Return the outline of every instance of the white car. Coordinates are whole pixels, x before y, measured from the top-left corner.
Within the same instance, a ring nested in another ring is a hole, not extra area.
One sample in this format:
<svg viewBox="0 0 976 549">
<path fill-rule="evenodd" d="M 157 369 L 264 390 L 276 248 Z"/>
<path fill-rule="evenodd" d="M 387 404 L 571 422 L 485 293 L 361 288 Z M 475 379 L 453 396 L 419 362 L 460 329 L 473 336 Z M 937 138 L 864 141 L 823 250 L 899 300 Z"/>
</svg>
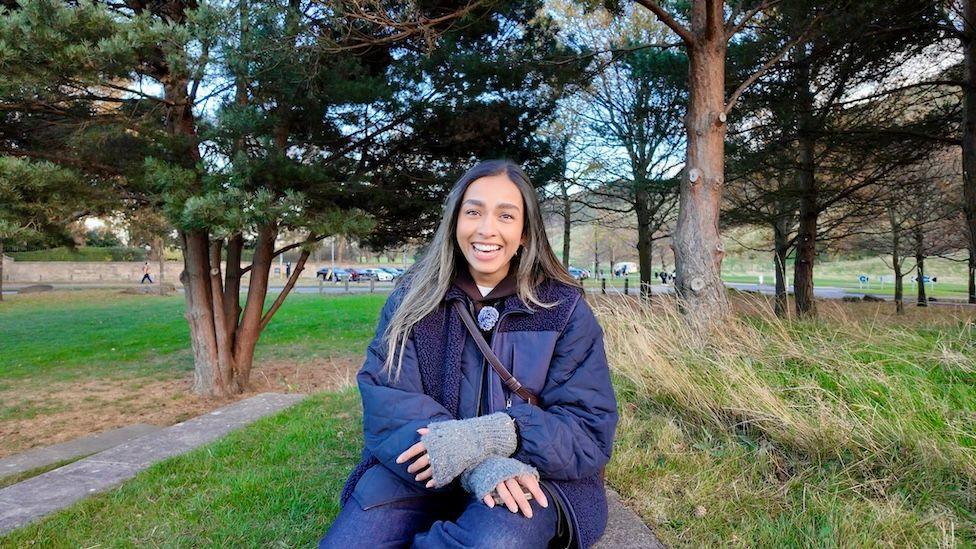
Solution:
<svg viewBox="0 0 976 549">
<path fill-rule="evenodd" d="M 394 276 L 390 273 L 384 270 L 376 268 L 368 268 L 366 269 L 362 269 L 366 272 L 370 273 L 370 275 L 379 281 L 392 281 Z"/>
</svg>

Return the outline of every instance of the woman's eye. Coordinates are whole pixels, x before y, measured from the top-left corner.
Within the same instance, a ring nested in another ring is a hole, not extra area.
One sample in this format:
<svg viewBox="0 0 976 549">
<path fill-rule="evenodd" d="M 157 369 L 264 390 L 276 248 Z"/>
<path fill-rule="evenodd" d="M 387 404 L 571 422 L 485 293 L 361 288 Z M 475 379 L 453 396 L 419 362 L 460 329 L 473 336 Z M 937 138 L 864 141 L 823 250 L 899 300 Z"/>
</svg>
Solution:
<svg viewBox="0 0 976 549">
<path fill-rule="evenodd" d="M 515 219 L 513 218 L 515 217 L 510 214 L 503 214 L 502 217 L 504 218 L 511 219 Z"/>
<path fill-rule="evenodd" d="M 467 210 L 465 213 L 469 215 L 472 215 L 480 213 L 476 210 Z"/>
</svg>

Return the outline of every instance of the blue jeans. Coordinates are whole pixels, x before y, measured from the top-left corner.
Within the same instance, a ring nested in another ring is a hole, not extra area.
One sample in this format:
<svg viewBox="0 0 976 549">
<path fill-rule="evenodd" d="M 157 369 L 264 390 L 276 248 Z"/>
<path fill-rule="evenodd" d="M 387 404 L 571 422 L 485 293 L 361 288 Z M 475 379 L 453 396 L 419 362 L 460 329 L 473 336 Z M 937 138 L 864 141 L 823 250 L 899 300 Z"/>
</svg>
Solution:
<svg viewBox="0 0 976 549">
<path fill-rule="evenodd" d="M 558 515 L 554 498 L 547 493 L 549 508 L 543 508 L 534 500 L 529 500 L 534 515 L 530 520 L 520 513 L 511 513 L 504 504 L 489 508 L 481 501 L 467 494 L 444 493 L 437 496 L 414 498 L 377 506 L 364 511 L 353 497 L 349 499 L 326 534 L 319 542 L 320 549 L 453 548 L 536 548 L 545 549 L 556 534 Z"/>
</svg>

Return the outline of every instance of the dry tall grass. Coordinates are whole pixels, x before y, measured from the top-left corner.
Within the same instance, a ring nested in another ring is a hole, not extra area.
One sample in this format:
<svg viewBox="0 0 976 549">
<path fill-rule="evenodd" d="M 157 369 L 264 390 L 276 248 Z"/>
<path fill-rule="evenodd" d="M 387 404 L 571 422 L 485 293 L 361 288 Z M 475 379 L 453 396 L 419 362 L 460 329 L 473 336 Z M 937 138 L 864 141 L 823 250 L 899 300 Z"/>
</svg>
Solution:
<svg viewBox="0 0 976 549">
<path fill-rule="evenodd" d="M 773 316 L 768 299 L 741 295 L 734 300 L 736 315 L 702 341 L 686 328 L 672 298 L 657 298 L 647 307 L 625 298 L 599 298 L 592 304 L 605 331 L 606 347 L 623 406 L 620 430 L 630 445 L 618 458 L 636 466 L 641 451 L 632 434 L 661 446 L 661 436 L 686 440 L 672 446 L 681 450 L 685 442 L 725 436 L 772 456 L 776 478 L 765 488 L 786 493 L 793 478 L 808 483 L 829 467 L 833 487 L 888 504 L 886 490 L 912 478 L 938 492 L 938 484 L 950 482 L 944 504 L 959 506 L 957 518 L 948 522 L 949 528 L 972 528 L 976 511 L 976 394 L 964 388 L 976 385 L 976 310 L 944 307 L 908 311 L 909 315 L 896 318 L 890 304 L 821 302 L 818 321 L 788 321 Z M 722 480 L 728 482 L 735 472 L 725 472 Z M 648 425 L 657 425 L 657 432 L 648 433 Z M 682 435 L 667 435 L 668 428 Z M 627 474 L 618 469 L 625 484 Z"/>
</svg>

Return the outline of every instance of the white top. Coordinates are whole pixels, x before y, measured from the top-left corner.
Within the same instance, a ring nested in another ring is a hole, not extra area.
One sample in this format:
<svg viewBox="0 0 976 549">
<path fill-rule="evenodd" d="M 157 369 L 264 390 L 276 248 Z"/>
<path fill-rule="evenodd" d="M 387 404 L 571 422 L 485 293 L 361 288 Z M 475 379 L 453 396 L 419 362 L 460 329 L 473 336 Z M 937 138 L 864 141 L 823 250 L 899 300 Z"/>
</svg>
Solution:
<svg viewBox="0 0 976 549">
<path fill-rule="evenodd" d="M 476 284 L 483 297 L 485 296 L 493 290 L 493 287 L 489 287 L 478 285 Z"/>
</svg>

